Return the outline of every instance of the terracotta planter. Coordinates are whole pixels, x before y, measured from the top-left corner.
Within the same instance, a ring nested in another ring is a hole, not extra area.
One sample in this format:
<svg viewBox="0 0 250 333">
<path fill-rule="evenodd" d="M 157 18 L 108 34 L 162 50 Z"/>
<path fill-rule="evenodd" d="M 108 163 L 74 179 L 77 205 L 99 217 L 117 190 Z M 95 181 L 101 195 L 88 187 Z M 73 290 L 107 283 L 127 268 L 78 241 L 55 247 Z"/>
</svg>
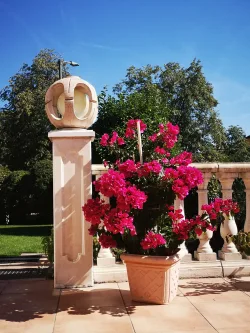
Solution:
<svg viewBox="0 0 250 333">
<path fill-rule="evenodd" d="M 121 255 L 122 260 L 126 263 L 128 278 L 132 300 L 140 302 L 144 302 L 154 304 L 167 304 L 171 302 L 177 294 L 179 275 L 180 260 L 182 256 L 182 253 L 167 257 L 157 256 L 148 256 L 124 254 Z"/>
</svg>

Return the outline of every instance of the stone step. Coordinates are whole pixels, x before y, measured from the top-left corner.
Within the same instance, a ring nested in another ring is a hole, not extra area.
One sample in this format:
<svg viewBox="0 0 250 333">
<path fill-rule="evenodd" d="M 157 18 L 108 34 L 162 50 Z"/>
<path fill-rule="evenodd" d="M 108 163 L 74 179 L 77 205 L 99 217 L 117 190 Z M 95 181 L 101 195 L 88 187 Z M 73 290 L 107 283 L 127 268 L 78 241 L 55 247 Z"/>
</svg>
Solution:
<svg viewBox="0 0 250 333">
<path fill-rule="evenodd" d="M 42 254 L 30 253 L 23 253 L 19 256 L 0 256 L 0 266 L 2 265 L 21 264 L 25 264 L 29 265 L 29 264 L 33 265 L 33 264 L 37 265 L 43 263 L 47 263 L 48 259 L 46 255 Z"/>
<path fill-rule="evenodd" d="M 244 259 L 236 261 L 229 261 L 217 260 L 213 262 L 192 261 L 186 262 L 181 262 L 180 271 L 180 279 L 190 278 L 217 277 L 233 277 L 250 276 L 250 260 Z M 127 281 L 127 275 L 126 266 L 123 264 L 117 264 L 111 267 L 100 267 L 94 266 L 94 283 L 115 282 L 123 282 Z"/>
</svg>

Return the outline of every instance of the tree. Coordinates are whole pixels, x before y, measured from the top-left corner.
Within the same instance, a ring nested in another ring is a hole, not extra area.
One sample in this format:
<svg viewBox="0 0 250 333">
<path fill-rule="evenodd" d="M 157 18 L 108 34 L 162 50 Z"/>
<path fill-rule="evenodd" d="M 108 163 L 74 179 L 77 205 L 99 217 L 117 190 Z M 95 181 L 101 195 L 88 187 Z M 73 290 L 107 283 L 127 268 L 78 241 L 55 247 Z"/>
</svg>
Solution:
<svg viewBox="0 0 250 333">
<path fill-rule="evenodd" d="M 48 131 L 52 128 L 44 110 L 44 99 L 46 91 L 53 82 L 58 79 L 58 69 L 57 60 L 60 57 L 51 50 L 42 50 L 34 59 L 32 65 L 24 64 L 19 72 L 9 79 L 9 85 L 4 88 L 0 91 L 0 99 L 5 102 L 4 110 L 0 114 L 1 132 L 0 145 L 1 149 L 0 160 L 0 164 L 7 165 L 11 170 L 28 169 L 36 159 L 51 159 L 51 145 L 47 137 Z"/>
<path fill-rule="evenodd" d="M 190 151 L 194 154 L 195 161 L 206 161 L 225 160 L 226 157 L 223 151 L 223 144 L 226 138 L 225 131 L 222 124 L 215 110 L 218 103 L 213 96 L 213 90 L 212 86 L 206 79 L 202 71 L 202 67 L 200 61 L 194 60 L 188 68 L 181 67 L 178 63 L 168 63 L 162 67 L 148 65 L 143 68 L 130 67 L 127 71 L 126 78 L 120 83 L 115 86 L 113 90 L 114 96 L 108 95 L 106 90 L 101 94 L 100 98 L 99 117 L 93 128 L 100 135 L 107 131 L 119 129 L 121 122 L 130 118 L 140 118 L 151 126 L 155 126 L 157 123 L 169 121 L 180 126 L 182 149 Z"/>
<path fill-rule="evenodd" d="M 244 133 L 243 129 L 238 126 L 231 126 L 227 129 L 226 133 L 226 137 L 227 139 L 225 145 L 225 152 L 228 157 L 228 161 L 231 162 L 250 162 L 250 146 L 247 144 L 245 132 Z"/>
<path fill-rule="evenodd" d="M 0 205 L 2 208 L 5 201 L 9 208 L 13 203 L 16 216 L 26 215 L 34 211 L 41 214 L 45 212 L 45 207 L 42 203 L 47 198 L 52 201 L 52 179 L 51 144 L 48 138 L 48 133 L 52 126 L 46 116 L 44 102 L 45 94 L 50 85 L 58 79 L 58 59 L 61 57 L 52 50 L 45 49 L 40 51 L 33 61 L 31 65 L 23 64 L 19 72 L 10 78 L 9 85 L 4 88 L 0 91 L 0 99 L 5 102 L 4 108 L 0 113 L 0 128 L 1 132 L 0 141 L 0 165 L 7 168 L 11 173 L 5 183 L 4 196 L 2 190 L 0 200 Z M 45 216 L 52 215 L 52 205 L 47 205 L 50 213 Z M 67 68 L 64 68 L 64 74 L 68 74 Z M 11 192 L 19 190 L 15 195 Z M 27 186 L 30 182 L 33 186 Z"/>
</svg>

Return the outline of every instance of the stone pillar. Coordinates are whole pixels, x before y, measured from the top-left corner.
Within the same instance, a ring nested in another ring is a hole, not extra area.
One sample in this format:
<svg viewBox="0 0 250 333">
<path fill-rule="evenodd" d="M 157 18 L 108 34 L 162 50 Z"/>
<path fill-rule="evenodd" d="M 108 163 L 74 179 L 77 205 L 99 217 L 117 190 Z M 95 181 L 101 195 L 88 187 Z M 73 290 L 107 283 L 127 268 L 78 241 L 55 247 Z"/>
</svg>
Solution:
<svg viewBox="0 0 250 333">
<path fill-rule="evenodd" d="M 104 248 L 101 246 L 98 254 L 97 261 L 97 266 L 100 267 L 111 267 L 115 265 L 115 257 L 113 256 L 110 248 Z M 105 201 L 105 203 L 109 203 L 109 198 L 104 196 L 101 193 L 100 195 L 100 199 Z M 96 180 L 98 180 L 101 176 L 102 175 L 96 175 Z"/>
<path fill-rule="evenodd" d="M 233 189 L 232 191 L 232 186 L 234 179 L 235 178 L 221 178 L 220 180 L 219 178 L 222 188 L 222 195 L 223 199 L 232 199 L 232 195 Z"/>
<path fill-rule="evenodd" d="M 214 253 L 210 245 L 210 241 L 213 236 L 213 231 L 208 230 L 206 233 L 202 233 L 202 235 L 197 237 L 199 240 L 199 245 L 197 249 L 197 251 L 195 251 L 194 256 L 198 261 L 215 261 L 217 258 L 216 253 Z M 207 189 L 209 181 L 211 177 L 211 174 L 204 174 L 204 181 L 202 184 L 198 185 L 198 211 L 200 216 L 202 213 L 202 208 L 201 210 L 202 205 L 207 204 L 208 202 L 208 191 Z"/>
<path fill-rule="evenodd" d="M 246 189 L 245 188 L 246 198 L 246 218 L 244 226 L 244 231 L 246 232 L 250 232 L 250 179 L 244 177 L 243 179 Z"/>
<path fill-rule="evenodd" d="M 182 261 L 190 261 L 192 260 L 192 256 L 188 251 L 185 244 L 185 241 L 183 241 L 180 245 L 179 247 L 181 252 L 185 253 L 184 254 Z M 184 201 L 176 197 L 176 199 L 174 201 L 174 209 L 177 210 L 177 209 L 182 211 L 183 218 L 185 219 Z"/>
<path fill-rule="evenodd" d="M 220 260 L 230 261 L 243 259 L 240 253 L 236 250 L 235 246 L 236 245 L 232 242 L 231 246 L 227 246 L 227 244 L 225 244 L 226 240 L 222 233 L 222 227 L 220 228 L 221 232 L 221 235 L 224 240 L 224 244 L 222 249 L 218 253 Z M 234 178 L 229 176 L 228 174 L 226 178 L 222 177 L 221 176 L 220 181 L 222 188 L 222 193 L 223 199 L 232 199 L 232 186 L 234 179 Z M 235 224 L 234 228 L 238 229 L 237 228 L 236 224 L 234 218 L 232 222 L 230 222 Z M 223 249 L 228 249 L 224 251 L 223 250 Z M 229 250 L 232 249 L 234 250 Z"/>
<path fill-rule="evenodd" d="M 93 285 L 93 274 L 92 270 L 93 262 L 93 246 L 92 237 L 88 233 L 89 224 L 85 222 L 82 207 L 92 195 L 91 158 L 91 141 L 93 141 L 95 134 L 92 130 L 80 129 L 67 129 L 49 132 L 49 137 L 53 144 L 53 189 L 54 211 L 54 284 L 55 288 L 75 287 L 85 287 Z"/>
</svg>

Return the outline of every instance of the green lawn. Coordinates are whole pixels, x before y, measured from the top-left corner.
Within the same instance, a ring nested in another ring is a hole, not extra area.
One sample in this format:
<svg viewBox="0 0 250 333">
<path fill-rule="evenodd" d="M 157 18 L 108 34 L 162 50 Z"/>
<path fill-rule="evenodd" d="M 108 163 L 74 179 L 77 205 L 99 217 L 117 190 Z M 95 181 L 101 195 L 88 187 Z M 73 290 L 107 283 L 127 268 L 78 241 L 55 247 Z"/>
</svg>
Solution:
<svg viewBox="0 0 250 333">
<path fill-rule="evenodd" d="M 50 235 L 52 225 L 0 225 L 0 255 L 4 255 L 9 256 L 13 255 L 15 256 L 25 252 L 35 253 L 39 253 L 43 252 L 43 249 L 41 243 L 43 236 Z"/>
</svg>

